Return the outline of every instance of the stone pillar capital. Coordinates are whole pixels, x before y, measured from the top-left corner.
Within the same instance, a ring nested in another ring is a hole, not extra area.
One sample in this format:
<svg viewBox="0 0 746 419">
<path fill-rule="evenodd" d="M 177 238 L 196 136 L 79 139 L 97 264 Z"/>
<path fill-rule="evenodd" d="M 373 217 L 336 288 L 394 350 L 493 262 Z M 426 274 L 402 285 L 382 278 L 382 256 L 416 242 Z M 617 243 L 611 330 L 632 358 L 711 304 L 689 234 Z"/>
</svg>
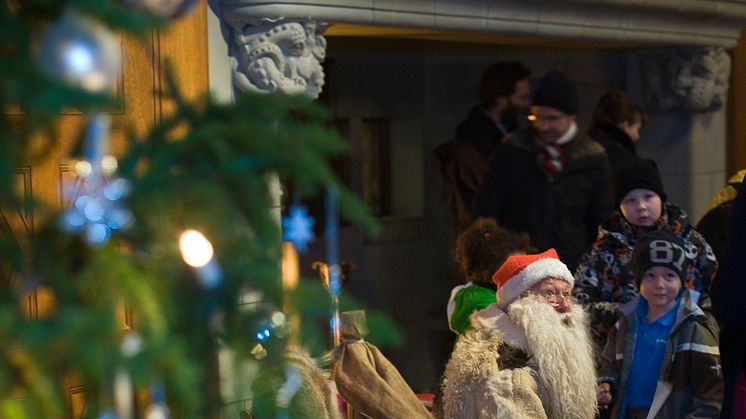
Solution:
<svg viewBox="0 0 746 419">
<path fill-rule="evenodd" d="M 259 18 L 242 15 L 237 12 L 227 12 L 224 17 L 232 32 L 232 54 L 233 78 L 235 86 L 242 91 L 266 93 L 277 92 L 288 94 L 304 94 L 315 99 L 320 94 L 324 81 L 324 73 L 321 64 L 325 60 L 326 48 L 326 39 L 322 36 L 327 24 L 311 20 L 276 18 Z"/>
</svg>

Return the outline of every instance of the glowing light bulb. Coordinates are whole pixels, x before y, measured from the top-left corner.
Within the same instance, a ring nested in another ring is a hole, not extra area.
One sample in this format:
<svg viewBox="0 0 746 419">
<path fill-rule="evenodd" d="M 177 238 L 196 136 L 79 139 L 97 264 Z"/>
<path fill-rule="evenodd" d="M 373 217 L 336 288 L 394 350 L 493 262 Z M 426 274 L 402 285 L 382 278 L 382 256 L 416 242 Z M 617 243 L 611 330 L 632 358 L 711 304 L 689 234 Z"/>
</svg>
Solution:
<svg viewBox="0 0 746 419">
<path fill-rule="evenodd" d="M 187 230 L 180 236 L 179 245 L 182 256 L 185 262 L 190 266 L 197 268 L 207 265 L 212 260 L 214 252 L 211 243 L 207 240 L 203 234 L 195 230 Z"/>
<path fill-rule="evenodd" d="M 90 162 L 83 160 L 82 160 L 75 163 L 74 168 L 75 172 L 81 177 L 85 177 L 89 176 L 92 172 L 92 166 Z"/>
<path fill-rule="evenodd" d="M 62 60 L 71 73 L 78 76 L 84 76 L 92 72 L 95 68 L 95 59 L 94 54 L 95 52 L 91 46 L 84 42 L 77 41 L 79 42 L 72 43 L 62 49 Z"/>
<path fill-rule="evenodd" d="M 106 175 L 111 175 L 116 171 L 118 167 L 118 162 L 115 156 L 110 155 L 106 155 L 102 157 L 101 164 L 102 169 Z"/>
</svg>

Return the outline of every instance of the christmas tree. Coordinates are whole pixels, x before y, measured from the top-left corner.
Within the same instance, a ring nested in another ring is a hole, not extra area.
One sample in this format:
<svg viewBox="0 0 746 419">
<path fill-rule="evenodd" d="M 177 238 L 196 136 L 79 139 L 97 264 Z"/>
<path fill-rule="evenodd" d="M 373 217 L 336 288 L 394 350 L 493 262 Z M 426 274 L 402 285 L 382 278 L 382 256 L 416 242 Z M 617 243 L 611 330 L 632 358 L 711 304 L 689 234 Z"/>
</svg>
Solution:
<svg viewBox="0 0 746 419">
<path fill-rule="evenodd" d="M 223 370 L 239 370 L 247 362 L 257 363 L 251 375 L 272 377 L 255 396 L 255 406 L 266 406 L 256 417 L 295 415 L 277 406 L 275 392 L 285 378 L 280 374 L 287 341 L 291 337 L 317 355 L 328 349 L 329 325 L 330 297 L 319 281 L 302 281 L 292 292 L 281 288 L 282 235 L 276 217 L 269 211 L 274 199 L 271 186 L 278 178 L 300 196 L 333 192 L 345 216 L 372 232 L 376 226 L 361 203 L 338 183 L 327 160 L 345 151 L 345 141 L 328 127 L 326 111 L 304 97 L 239 94 L 232 104 L 220 104 L 205 96 L 187 101 L 167 71 L 160 95 L 172 102 L 174 111 L 142 133 L 124 123 L 113 123 L 105 110 L 119 106 L 113 89 L 120 66 L 115 33 L 142 39 L 187 11 L 192 1 L 173 2 L 177 7 L 158 6 L 159 2 L 99 0 L 27 0 L 2 2 L 0 98 L 4 111 L 0 133 L 0 177 L 1 245 L 0 334 L 6 347 L 0 357 L 0 416 L 6 418 L 54 418 L 70 416 L 69 382 L 81 383 L 85 400 L 80 417 L 123 418 L 138 416 L 192 418 L 216 417 L 225 402 L 220 383 Z M 59 116 L 72 108 L 82 114 L 78 145 L 65 163 L 70 171 L 59 207 L 34 198 L 18 185 L 19 169 L 56 157 Z M 110 138 L 122 138 L 123 151 L 114 157 L 108 151 Z M 218 361 L 218 353 L 231 353 L 230 366 Z M 287 306 L 299 320 L 296 325 L 288 319 Z M 384 321 L 375 331 L 390 331 L 390 326 Z M 304 231 L 294 231 L 293 238 L 304 240 Z M 356 305 L 342 300 L 343 307 Z"/>
</svg>

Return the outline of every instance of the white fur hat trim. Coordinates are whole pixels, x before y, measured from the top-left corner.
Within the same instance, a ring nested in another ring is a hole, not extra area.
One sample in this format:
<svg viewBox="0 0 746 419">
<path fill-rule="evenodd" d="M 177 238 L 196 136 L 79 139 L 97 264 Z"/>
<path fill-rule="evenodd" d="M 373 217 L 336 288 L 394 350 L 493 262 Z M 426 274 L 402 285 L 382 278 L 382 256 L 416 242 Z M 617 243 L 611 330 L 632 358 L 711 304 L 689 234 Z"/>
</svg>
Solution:
<svg viewBox="0 0 746 419">
<path fill-rule="evenodd" d="M 571 287 L 574 286 L 574 278 L 566 265 L 559 260 L 554 258 L 544 258 L 531 263 L 510 279 L 497 290 L 497 302 L 499 307 L 504 309 L 522 294 L 543 280 L 549 278 L 554 278 L 561 279 L 567 282 Z"/>
</svg>

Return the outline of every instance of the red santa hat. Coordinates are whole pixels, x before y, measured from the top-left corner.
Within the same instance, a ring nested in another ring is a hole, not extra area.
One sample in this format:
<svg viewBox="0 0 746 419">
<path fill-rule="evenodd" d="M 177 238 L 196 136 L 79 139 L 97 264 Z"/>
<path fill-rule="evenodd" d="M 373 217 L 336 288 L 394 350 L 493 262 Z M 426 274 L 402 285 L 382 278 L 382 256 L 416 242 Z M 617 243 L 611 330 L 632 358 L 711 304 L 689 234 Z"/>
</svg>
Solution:
<svg viewBox="0 0 746 419">
<path fill-rule="evenodd" d="M 498 306 L 503 309 L 535 285 L 548 278 L 554 278 L 566 281 L 570 286 L 574 286 L 574 280 L 573 276 L 565 264 L 561 262 L 555 250 L 551 248 L 541 254 L 515 255 L 509 257 L 497 271 L 493 274 L 492 279 L 497 286 L 497 298 Z"/>
</svg>

